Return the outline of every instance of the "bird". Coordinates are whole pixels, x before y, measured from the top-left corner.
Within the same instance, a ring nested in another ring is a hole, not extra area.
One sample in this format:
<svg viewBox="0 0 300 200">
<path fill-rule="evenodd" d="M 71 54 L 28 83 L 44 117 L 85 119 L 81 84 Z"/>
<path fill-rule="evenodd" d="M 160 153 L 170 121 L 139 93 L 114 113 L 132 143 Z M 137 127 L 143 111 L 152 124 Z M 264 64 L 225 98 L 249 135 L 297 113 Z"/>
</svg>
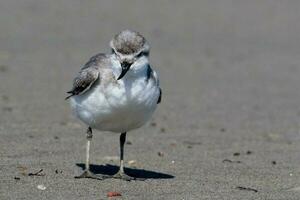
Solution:
<svg viewBox="0 0 300 200">
<path fill-rule="evenodd" d="M 150 45 L 143 35 L 138 32 L 126 29 L 120 32 L 111 39 L 110 43 L 111 53 L 99 53 L 89 59 L 89 60 L 81 69 L 73 81 L 73 86 L 71 90 L 67 92 L 70 95 L 65 98 L 70 101 L 71 110 L 76 117 L 87 125 L 86 138 L 86 156 L 85 169 L 82 174 L 75 178 L 92 178 L 102 180 L 108 178 L 124 179 L 128 181 L 137 180 L 137 178 L 126 174 L 124 170 L 124 147 L 127 132 L 141 127 L 151 118 L 159 103 L 161 102 L 162 93 L 157 72 L 152 68 L 149 62 Z M 120 134 L 120 160 L 119 171 L 113 175 L 104 175 L 94 174 L 90 169 L 90 147 L 94 129 L 100 131 L 106 131 Z"/>
</svg>

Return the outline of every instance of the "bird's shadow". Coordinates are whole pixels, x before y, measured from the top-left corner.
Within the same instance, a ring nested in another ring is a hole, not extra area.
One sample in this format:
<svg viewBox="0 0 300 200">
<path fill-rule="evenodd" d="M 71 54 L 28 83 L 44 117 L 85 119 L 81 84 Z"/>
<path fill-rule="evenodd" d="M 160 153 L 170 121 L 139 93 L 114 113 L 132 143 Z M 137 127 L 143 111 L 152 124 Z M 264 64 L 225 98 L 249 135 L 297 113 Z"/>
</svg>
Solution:
<svg viewBox="0 0 300 200">
<path fill-rule="evenodd" d="M 124 170 L 128 175 L 136 178 L 149 179 L 170 179 L 174 178 L 174 176 L 169 174 L 158 172 L 140 169 L 124 168 Z M 95 165 L 91 164 L 90 167 L 90 171 L 96 174 L 109 175 L 113 175 L 117 173 L 119 169 L 119 166 L 107 164 L 108 165 Z M 76 165 L 84 170 L 85 168 L 85 164 L 81 163 L 77 163 Z"/>
</svg>

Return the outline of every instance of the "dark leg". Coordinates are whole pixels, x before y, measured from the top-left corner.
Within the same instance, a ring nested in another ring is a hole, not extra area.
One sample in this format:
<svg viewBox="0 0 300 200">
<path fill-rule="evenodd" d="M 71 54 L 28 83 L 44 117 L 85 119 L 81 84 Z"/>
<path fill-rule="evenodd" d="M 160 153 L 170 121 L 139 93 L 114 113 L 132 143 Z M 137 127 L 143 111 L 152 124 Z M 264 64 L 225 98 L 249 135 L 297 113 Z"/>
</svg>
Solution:
<svg viewBox="0 0 300 200">
<path fill-rule="evenodd" d="M 129 175 L 125 174 L 124 169 L 124 146 L 126 139 L 126 132 L 122 133 L 121 132 L 120 139 L 120 167 L 118 172 L 114 175 L 113 174 L 113 178 L 127 180 L 127 181 L 136 180 L 145 180 L 143 179 L 139 179 L 134 177 L 128 176 Z"/>
<path fill-rule="evenodd" d="M 86 153 L 86 157 L 85 168 L 84 172 L 79 176 L 74 177 L 77 178 L 90 178 L 102 180 L 102 179 L 106 178 L 106 177 L 93 174 L 90 170 L 90 159 L 89 157 L 90 153 L 89 155 L 90 149 L 90 145 L 92 138 L 92 130 L 90 126 L 87 131 L 87 136 Z"/>
<path fill-rule="evenodd" d="M 120 167 L 119 171 L 122 173 L 124 173 L 124 145 L 126 141 L 126 131 L 125 133 L 121 133 L 120 138 Z"/>
</svg>

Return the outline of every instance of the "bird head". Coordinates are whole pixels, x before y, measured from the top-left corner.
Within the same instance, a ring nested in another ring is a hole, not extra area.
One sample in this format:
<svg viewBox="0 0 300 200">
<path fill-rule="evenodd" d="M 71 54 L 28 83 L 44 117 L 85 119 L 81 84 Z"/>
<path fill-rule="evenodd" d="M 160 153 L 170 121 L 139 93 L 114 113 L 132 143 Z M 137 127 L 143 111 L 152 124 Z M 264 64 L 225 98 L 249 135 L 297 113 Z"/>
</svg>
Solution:
<svg viewBox="0 0 300 200">
<path fill-rule="evenodd" d="M 139 33 L 134 31 L 128 30 L 124 30 L 119 33 L 111 40 L 110 44 L 112 51 L 113 55 L 114 53 L 120 64 L 121 68 L 121 73 L 117 79 L 119 80 L 123 78 L 128 71 L 129 71 L 131 67 L 139 67 L 139 64 L 141 64 L 145 62 L 146 59 L 148 62 L 148 58 L 150 49 L 149 45 L 145 38 Z"/>
</svg>

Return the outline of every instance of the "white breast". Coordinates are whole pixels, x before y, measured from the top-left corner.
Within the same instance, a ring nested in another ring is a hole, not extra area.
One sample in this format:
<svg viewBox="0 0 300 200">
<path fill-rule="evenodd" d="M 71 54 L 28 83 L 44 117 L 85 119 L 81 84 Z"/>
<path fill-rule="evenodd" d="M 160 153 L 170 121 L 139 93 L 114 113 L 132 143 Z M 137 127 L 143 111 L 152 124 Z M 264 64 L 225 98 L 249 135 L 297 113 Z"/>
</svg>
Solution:
<svg viewBox="0 0 300 200">
<path fill-rule="evenodd" d="M 103 131 L 110 131 L 119 133 L 124 132 L 141 127 L 152 115 L 157 105 L 157 101 L 159 96 L 159 89 L 155 80 L 151 79 L 147 81 L 145 77 L 131 79 L 129 75 L 127 78 L 123 78 L 117 82 L 119 84 L 111 83 L 104 84 L 100 83 L 97 83 L 88 91 L 84 94 L 72 97 L 70 102 L 73 111 L 77 117 L 91 127 Z"/>
</svg>

